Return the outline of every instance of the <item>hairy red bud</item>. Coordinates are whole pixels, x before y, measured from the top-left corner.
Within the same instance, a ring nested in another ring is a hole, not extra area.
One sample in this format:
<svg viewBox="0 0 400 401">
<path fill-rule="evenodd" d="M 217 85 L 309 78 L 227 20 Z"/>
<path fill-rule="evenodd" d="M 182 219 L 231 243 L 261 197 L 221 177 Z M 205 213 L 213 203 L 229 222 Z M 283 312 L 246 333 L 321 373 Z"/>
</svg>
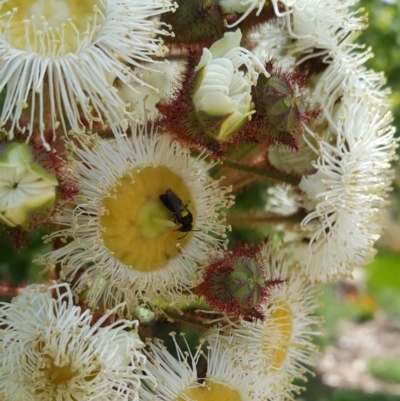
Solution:
<svg viewBox="0 0 400 401">
<path fill-rule="evenodd" d="M 274 286 L 283 283 L 283 279 L 266 280 L 265 272 L 265 261 L 261 260 L 259 253 L 261 245 L 247 244 L 238 246 L 231 252 L 226 252 L 222 258 L 213 261 L 207 268 L 203 277 L 203 282 L 195 289 L 197 294 L 204 296 L 207 302 L 217 311 L 233 315 L 237 318 L 242 317 L 247 320 L 262 319 L 264 318 L 261 307 L 261 304 L 265 302 L 269 294 L 269 289 Z"/>
<path fill-rule="evenodd" d="M 307 77 L 307 72 L 302 72 L 295 70 L 289 70 L 285 71 L 274 66 L 274 61 L 266 62 L 266 68 L 270 74 L 269 79 L 262 76 L 259 77 L 257 84 L 253 89 L 252 96 L 256 112 L 251 123 L 248 128 L 249 135 L 256 138 L 257 141 L 264 143 L 277 143 L 297 149 L 297 136 L 302 133 L 303 129 L 302 124 L 319 115 L 320 109 L 310 105 L 307 99 L 305 85 Z"/>
</svg>

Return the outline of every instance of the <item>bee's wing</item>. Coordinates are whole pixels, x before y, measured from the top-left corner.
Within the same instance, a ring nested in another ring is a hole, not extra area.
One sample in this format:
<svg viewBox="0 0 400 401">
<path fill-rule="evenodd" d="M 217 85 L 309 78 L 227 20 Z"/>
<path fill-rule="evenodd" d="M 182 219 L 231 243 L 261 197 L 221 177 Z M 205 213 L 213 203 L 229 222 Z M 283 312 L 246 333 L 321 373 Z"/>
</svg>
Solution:
<svg viewBox="0 0 400 401">
<path fill-rule="evenodd" d="M 171 196 L 167 193 L 159 196 L 160 199 L 166 208 L 170 210 L 172 212 L 176 212 L 175 209 L 174 205 L 171 201 Z"/>
</svg>

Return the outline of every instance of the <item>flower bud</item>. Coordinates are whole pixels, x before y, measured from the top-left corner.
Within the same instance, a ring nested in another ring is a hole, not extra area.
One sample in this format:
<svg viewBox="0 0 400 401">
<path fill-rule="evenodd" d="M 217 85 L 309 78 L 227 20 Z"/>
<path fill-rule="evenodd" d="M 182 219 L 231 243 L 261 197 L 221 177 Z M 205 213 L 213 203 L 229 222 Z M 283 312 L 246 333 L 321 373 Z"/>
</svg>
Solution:
<svg viewBox="0 0 400 401">
<path fill-rule="evenodd" d="M 269 78 L 265 88 L 265 96 L 266 112 L 268 115 L 270 124 L 274 125 L 279 131 L 289 132 L 293 130 L 300 122 L 305 113 L 305 104 L 304 99 L 297 86 L 292 87 L 279 76 Z"/>
<path fill-rule="evenodd" d="M 46 213 L 52 208 L 56 197 L 56 189 L 58 182 L 55 176 L 46 170 L 33 160 L 33 156 L 29 146 L 23 143 L 0 144 L 0 220 L 4 223 L 11 227 L 22 226 L 28 225 L 30 215 L 37 212 Z"/>
<path fill-rule="evenodd" d="M 307 73 L 302 72 L 295 70 L 288 70 L 284 71 L 274 66 L 274 61 L 267 62 L 266 68 L 271 73 L 269 78 L 260 77 L 252 92 L 256 113 L 248 132 L 249 135 L 256 138 L 259 142 L 276 143 L 282 144 L 297 151 L 298 147 L 297 138 L 303 131 L 303 123 L 319 116 L 320 110 L 307 101 L 305 83 Z"/>
<path fill-rule="evenodd" d="M 189 52 L 188 63 L 179 89 L 175 91 L 171 101 L 158 103 L 157 107 L 162 116 L 159 123 L 162 127 L 179 141 L 202 150 L 205 149 L 216 157 L 221 157 L 227 149 L 228 143 L 238 141 L 244 132 L 241 128 L 250 118 L 253 113 L 253 106 L 250 93 L 252 85 L 256 84 L 260 70 L 266 77 L 268 74 L 261 62 L 247 49 L 240 47 L 241 33 L 238 29 L 236 32 L 227 32 L 224 37 L 213 44 L 209 49 L 204 48 L 200 61 L 195 52 Z"/>
<path fill-rule="evenodd" d="M 238 246 L 231 252 L 226 252 L 223 257 L 215 260 L 208 266 L 203 277 L 203 281 L 195 290 L 198 295 L 204 296 L 206 300 L 215 310 L 232 315 L 237 318 L 242 317 L 247 320 L 260 319 L 264 317 L 261 311 L 261 304 L 266 301 L 271 287 L 283 283 L 284 280 L 280 279 L 267 280 L 266 275 L 265 266 L 266 262 L 261 259 L 259 252 L 261 245 L 247 244 Z"/>
<path fill-rule="evenodd" d="M 207 121 L 204 116 L 218 117 L 217 122 L 218 126 L 214 134 L 215 139 L 222 142 L 229 141 L 232 134 L 243 126 L 253 113 L 250 91 L 253 82 L 258 76 L 252 65 L 255 57 L 246 53 L 244 48 L 240 48 L 241 32 L 237 31 L 226 33 L 223 38 L 216 42 L 208 49 L 204 49 L 200 62 L 196 68 L 199 72 L 196 81 L 196 87 L 193 98 L 195 108 L 202 122 Z M 238 69 L 244 65 L 250 68 L 246 74 Z M 211 128 L 204 124 L 206 129 Z"/>
</svg>

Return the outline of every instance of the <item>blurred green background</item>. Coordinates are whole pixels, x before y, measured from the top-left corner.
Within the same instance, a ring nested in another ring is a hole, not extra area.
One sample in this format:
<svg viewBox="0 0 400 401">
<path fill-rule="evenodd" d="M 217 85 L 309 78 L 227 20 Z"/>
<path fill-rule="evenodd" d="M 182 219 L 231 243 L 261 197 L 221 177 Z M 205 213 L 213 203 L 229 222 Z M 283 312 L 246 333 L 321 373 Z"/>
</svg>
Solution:
<svg viewBox="0 0 400 401">
<path fill-rule="evenodd" d="M 391 208 L 388 212 L 386 233 L 378 244 L 379 251 L 373 264 L 365 268 L 361 273 L 361 278 L 353 283 L 343 282 L 324 286 L 321 313 L 325 317 L 324 331 L 326 335 L 320 342 L 322 354 L 333 362 L 335 353 L 346 348 L 343 342 L 345 337 L 349 342 L 351 335 L 364 330 L 375 330 L 378 336 L 378 346 L 385 346 L 380 342 L 386 334 L 399 339 L 397 349 L 393 349 L 390 356 L 379 356 L 357 355 L 364 365 L 365 376 L 363 380 L 376 380 L 383 390 L 368 392 L 356 385 L 345 388 L 340 386 L 340 381 L 333 383 L 327 383 L 327 372 L 321 368 L 315 377 L 310 376 L 306 391 L 300 395 L 299 400 L 318 401 L 400 401 L 400 358 L 398 352 L 400 347 L 400 162 L 394 166 L 396 173 L 394 190 L 391 196 Z M 393 112 L 398 134 L 400 130 L 400 0 L 363 0 L 358 5 L 365 7 L 369 15 L 369 27 L 359 39 L 359 43 L 365 43 L 367 47 L 372 47 L 375 57 L 368 62 L 368 67 L 378 71 L 384 71 L 392 91 Z M 9 300 L 7 285 L 14 287 L 30 283 L 43 281 L 39 266 L 32 264 L 32 260 L 50 249 L 40 241 L 44 231 L 34 233 L 30 236 L 27 248 L 16 252 L 6 239 L 9 233 L 0 228 L 0 292 L 3 300 Z M 265 193 L 265 188 L 261 189 L 256 185 L 251 187 L 239 197 L 238 201 L 246 208 L 250 206 L 256 208 L 257 204 L 245 204 L 250 201 L 262 200 L 256 194 Z M 238 239 L 251 236 L 249 232 L 238 232 Z M 356 369 L 348 365 L 349 374 Z"/>
</svg>

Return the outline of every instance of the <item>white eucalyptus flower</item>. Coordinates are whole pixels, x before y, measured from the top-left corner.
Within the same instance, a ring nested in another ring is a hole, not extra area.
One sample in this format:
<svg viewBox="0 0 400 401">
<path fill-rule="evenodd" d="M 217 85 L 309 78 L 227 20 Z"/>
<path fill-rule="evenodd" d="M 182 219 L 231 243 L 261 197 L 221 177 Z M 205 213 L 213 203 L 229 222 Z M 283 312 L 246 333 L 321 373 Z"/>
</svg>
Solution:
<svg viewBox="0 0 400 401">
<path fill-rule="evenodd" d="M 323 63 L 328 64 L 336 57 L 331 52 L 339 52 L 348 47 L 356 47 L 352 44 L 358 32 L 366 28 L 366 16 L 360 14 L 360 10 L 353 11 L 356 0 L 331 1 L 327 0 L 282 0 L 280 4 L 280 10 L 286 10 L 281 12 L 276 6 L 275 0 L 273 5 L 277 19 L 262 25 L 251 34 L 251 38 L 257 44 L 253 52 L 260 57 L 274 57 L 279 65 L 286 67 L 291 67 L 295 64 L 299 64 L 311 58 L 320 57 Z M 253 8 L 257 2 L 253 1 Z"/>
<path fill-rule="evenodd" d="M 114 141 L 103 140 L 94 135 L 90 136 L 90 143 L 80 142 L 76 152 L 77 159 L 72 166 L 77 180 L 83 186 L 72 208 L 61 206 L 53 222 L 60 225 L 61 229 L 51 234 L 49 238 L 60 238 L 67 241 L 66 245 L 44 256 L 43 263 L 50 264 L 61 263 L 63 277 L 72 280 L 79 270 L 86 264 L 85 274 L 80 274 L 75 290 L 79 292 L 87 289 L 87 299 L 95 305 L 100 301 L 111 306 L 122 301 L 128 302 L 128 306 L 135 306 L 143 300 L 154 305 L 157 297 L 176 300 L 183 291 L 189 290 L 200 277 L 202 263 L 226 246 L 227 241 L 225 232 L 227 228 L 222 210 L 233 203 L 228 188 L 220 187 L 218 182 L 208 176 L 207 172 L 213 165 L 206 162 L 204 153 L 193 159 L 188 149 L 184 149 L 166 135 L 160 136 L 146 132 L 145 127 L 132 125 L 132 137 L 117 133 Z M 174 194 L 163 203 L 160 197 L 168 195 L 169 189 Z"/>
<path fill-rule="evenodd" d="M 356 2 L 355 0 L 343 0 L 339 1 L 319 0 L 284 0 L 283 3 L 286 7 L 288 11 L 285 15 L 286 22 L 285 27 L 291 40 L 292 44 L 288 46 L 290 53 L 297 54 L 302 54 L 301 60 L 303 61 L 309 58 L 328 54 L 329 51 L 335 49 L 348 39 L 352 37 L 354 31 L 359 31 L 365 29 L 366 25 L 366 16 L 359 16 L 359 11 L 353 11 L 352 8 Z"/>
<path fill-rule="evenodd" d="M 350 276 L 354 267 L 369 264 L 375 252 L 373 246 L 381 233 L 381 215 L 383 207 L 387 204 L 387 193 L 390 189 L 392 177 L 390 166 L 395 157 L 396 143 L 393 138 L 394 128 L 390 125 L 392 121 L 391 113 L 377 106 L 375 102 L 365 97 L 353 97 L 349 95 L 343 99 L 335 120 L 336 130 L 331 134 L 337 134 L 333 142 L 332 137 L 327 140 L 318 140 L 318 147 L 309 144 L 319 156 L 313 166 L 318 170 L 314 175 L 304 176 L 299 186 L 305 192 L 310 212 L 302 223 L 304 229 L 311 237 L 309 248 L 309 254 L 306 272 L 312 280 L 335 279 L 339 276 Z"/>
<path fill-rule="evenodd" d="M 197 87 L 193 97 L 193 102 L 198 113 L 204 113 L 209 116 L 224 118 L 216 139 L 224 142 L 229 136 L 240 128 L 253 114 L 251 99 L 251 86 L 256 84 L 259 70 L 267 76 L 269 76 L 261 62 L 248 50 L 240 46 L 242 34 L 238 31 L 225 33 L 224 37 L 216 42 L 208 49 L 204 48 L 202 57 L 196 69 L 199 73 Z M 246 74 L 239 69 L 243 66 L 247 68 Z"/>
<path fill-rule="evenodd" d="M 269 187 L 267 191 L 268 193 L 268 199 L 265 208 L 266 211 L 278 214 L 284 216 L 288 216 L 297 212 L 302 206 L 302 198 L 299 193 L 296 194 L 293 186 L 286 184 L 284 185 L 278 185 Z"/>
<path fill-rule="evenodd" d="M 125 116 L 124 104 L 109 81 L 110 75 L 124 83 L 137 82 L 144 83 L 128 65 L 139 70 L 145 68 L 140 63 L 153 61 L 153 56 L 165 56 L 166 49 L 158 35 L 168 34 L 163 26 L 154 19 L 160 14 L 174 9 L 169 0 L 87 0 L 83 1 L 69 0 L 0 0 L 0 91 L 7 90 L 0 119 L 2 125 L 11 120 L 8 134 L 12 139 L 14 128 L 26 129 L 29 137 L 35 128 L 40 131 L 44 145 L 50 149 L 43 132 L 49 128 L 54 132 L 61 123 L 63 129 L 82 130 L 82 120 L 91 121 L 96 120 L 119 124 Z M 25 114 L 28 124 L 20 128 L 19 120 Z"/>
<path fill-rule="evenodd" d="M 285 69 L 290 69 L 294 67 L 296 63 L 296 55 L 292 54 L 287 51 L 288 43 L 292 42 L 285 28 L 285 21 L 281 19 L 276 20 L 278 21 L 268 22 L 262 25 L 257 29 L 249 33 L 250 40 L 254 43 L 253 53 L 260 59 L 268 59 L 273 58 L 277 65 Z"/>
<path fill-rule="evenodd" d="M 365 17 L 359 15 L 359 11 L 352 11 L 353 0 L 334 2 L 323 0 L 283 0 L 288 12 L 273 29 L 264 27 L 254 37 L 258 42 L 256 54 L 264 54 L 270 47 L 273 56 L 300 64 L 309 58 L 319 56 L 326 65 L 319 73 L 314 73 L 309 80 L 309 99 L 321 107 L 321 118 L 312 125 L 305 126 L 305 133 L 300 141 L 300 151 L 295 153 L 283 148 L 269 148 L 268 155 L 270 161 L 277 169 L 304 175 L 299 186 L 304 191 L 303 204 L 309 213 L 302 223 L 303 237 L 309 240 L 309 250 L 305 270 L 310 279 L 318 281 L 335 279 L 339 276 L 350 276 L 355 266 L 363 266 L 370 262 L 375 252 L 373 246 L 382 231 L 381 215 L 391 183 L 390 163 L 394 160 L 396 144 L 392 122 L 388 95 L 390 91 L 382 88 L 385 83 L 383 74 L 369 70 L 363 65 L 372 55 L 370 50 L 360 51 L 361 46 L 352 42 L 359 31 L 365 28 Z M 271 48 L 274 42 L 277 48 Z"/>
<path fill-rule="evenodd" d="M 138 83 L 125 84 L 121 82 L 116 83 L 119 96 L 124 100 L 127 105 L 127 109 L 131 112 L 134 119 L 140 121 L 144 121 L 150 119 L 154 119 L 160 115 L 156 107 L 157 103 L 171 95 L 174 89 L 179 89 L 179 78 L 184 69 L 183 63 L 175 61 L 168 61 L 168 63 L 158 64 L 153 68 L 143 71 L 141 78 L 148 86 Z"/>
<path fill-rule="evenodd" d="M 150 379 L 148 373 L 141 372 L 147 360 L 140 350 L 143 346 L 135 331 L 126 331 L 126 329 L 136 329 L 137 321 L 120 320 L 102 328 L 109 314 L 94 322 L 89 310 L 83 312 L 80 307 L 74 305 L 71 291 L 67 284 L 55 284 L 50 286 L 40 285 L 29 285 L 11 304 L 5 303 L 0 304 L 0 323 L 2 327 L 0 343 L 0 398 L 10 400 L 39 401 L 47 400 L 80 401 L 93 400 L 110 401 L 115 399 L 129 401 L 137 400 L 141 382 L 144 377 Z M 113 314 L 120 305 L 108 313 Z"/>
<path fill-rule="evenodd" d="M 237 25 L 245 19 L 253 10 L 257 9 L 256 13 L 257 17 L 261 12 L 267 0 L 217 0 L 222 9 L 223 13 L 229 13 L 233 12 L 242 13 L 244 14 L 239 18 L 232 24 L 226 27 L 231 28 Z M 277 6 L 277 0 L 272 1 L 275 10 L 279 13 Z"/>
<path fill-rule="evenodd" d="M 203 345 L 199 346 L 195 354 L 191 353 L 188 346 L 184 349 L 177 344 L 176 333 L 170 333 L 175 343 L 177 358 L 170 354 L 163 344 L 158 341 L 149 344 L 150 350 L 148 357 L 148 370 L 155 377 L 157 385 L 144 386 L 142 397 L 143 401 L 151 401 L 157 399 L 161 401 L 207 401 L 211 400 L 232 401 L 257 401 L 273 399 L 271 381 L 267 379 L 261 380 L 257 373 L 246 370 L 232 358 L 233 354 L 232 350 L 220 341 L 214 339 L 213 344 L 207 347 L 207 351 L 203 352 Z M 205 367 L 200 375 L 197 367 L 201 364 Z M 205 358 L 204 362 L 199 361 L 201 355 Z"/>
<path fill-rule="evenodd" d="M 56 196 L 56 189 L 58 182 L 55 176 L 46 170 L 33 160 L 32 154 L 28 145 L 23 143 L 5 143 L 0 146 L 0 221 L 12 227 L 25 225 L 29 222 L 29 218 L 32 213 L 45 212 L 51 209 L 54 203 Z"/>
<path fill-rule="evenodd" d="M 250 372 L 257 372 L 260 376 L 260 381 L 267 380 L 275 384 L 279 389 L 275 399 L 283 400 L 292 399 L 294 393 L 299 392 L 300 387 L 292 382 L 296 379 L 306 380 L 305 375 L 315 363 L 319 348 L 313 343 L 312 338 L 321 335 L 318 328 L 321 324 L 321 318 L 314 315 L 317 304 L 317 286 L 310 286 L 297 269 L 290 269 L 287 258 L 279 253 L 274 252 L 268 243 L 261 251 L 261 257 L 265 260 L 268 267 L 268 274 L 267 279 L 288 279 L 282 284 L 272 287 L 267 302 L 261 307 L 265 316 L 264 321 L 235 323 L 224 328 L 225 334 L 221 334 L 221 328 L 208 333 L 211 346 L 215 338 L 220 337 L 236 353 L 235 357 L 241 365 Z"/>
<path fill-rule="evenodd" d="M 373 55 L 370 49 L 366 51 L 360 51 L 358 46 L 350 43 L 334 51 L 330 52 L 331 61 L 324 71 L 315 79 L 314 86 L 311 92 L 312 98 L 322 106 L 325 118 L 329 123 L 331 127 L 336 127 L 335 116 L 336 110 L 342 98 L 349 95 L 355 97 L 365 97 L 370 100 L 370 104 L 374 103 L 375 107 L 377 107 L 388 110 L 391 108 L 389 99 L 390 89 L 382 87 L 386 84 L 386 80 L 382 72 L 377 72 L 367 69 L 364 65 Z"/>
</svg>

